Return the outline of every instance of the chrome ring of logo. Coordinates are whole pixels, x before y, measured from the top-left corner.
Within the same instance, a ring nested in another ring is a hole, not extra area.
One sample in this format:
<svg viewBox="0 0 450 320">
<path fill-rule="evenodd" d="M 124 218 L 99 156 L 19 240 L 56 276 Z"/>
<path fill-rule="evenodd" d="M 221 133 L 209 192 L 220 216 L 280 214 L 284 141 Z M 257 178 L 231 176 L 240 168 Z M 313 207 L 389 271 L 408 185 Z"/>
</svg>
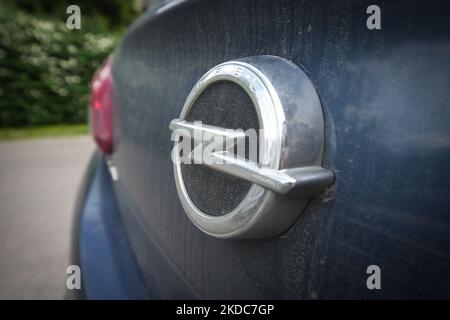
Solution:
<svg viewBox="0 0 450 320">
<path fill-rule="evenodd" d="M 250 181 L 252 185 L 243 200 L 230 212 L 221 216 L 212 216 L 201 211 L 190 198 L 184 183 L 181 168 L 179 152 L 173 152 L 174 172 L 177 191 L 182 205 L 190 220 L 202 231 L 212 236 L 220 238 L 258 238 L 274 236 L 286 230 L 298 217 L 303 210 L 311 196 L 319 193 L 333 182 L 334 174 L 321 166 L 323 147 L 323 116 L 319 98 L 312 84 L 302 70 L 284 59 L 270 56 L 260 56 L 223 63 L 209 70 L 196 84 L 188 96 L 178 119 L 171 120 L 170 130 L 183 129 L 189 131 L 197 129 L 224 136 L 230 132 L 225 128 L 205 126 L 201 128 L 186 120 L 196 100 L 202 92 L 212 84 L 219 81 L 230 81 L 240 86 L 250 97 L 255 107 L 260 127 L 259 148 L 259 156 L 258 163 L 254 163 L 228 158 L 227 165 L 208 165 L 213 169 Z M 298 120 L 286 120 L 286 113 L 300 117 Z"/>
</svg>

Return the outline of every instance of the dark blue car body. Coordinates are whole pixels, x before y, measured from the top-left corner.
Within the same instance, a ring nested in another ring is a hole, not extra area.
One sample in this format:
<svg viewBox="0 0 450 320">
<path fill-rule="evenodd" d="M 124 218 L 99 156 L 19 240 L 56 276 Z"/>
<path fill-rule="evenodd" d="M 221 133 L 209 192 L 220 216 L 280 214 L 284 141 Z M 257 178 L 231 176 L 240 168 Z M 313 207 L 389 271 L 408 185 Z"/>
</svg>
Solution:
<svg viewBox="0 0 450 320">
<path fill-rule="evenodd" d="M 233 299 L 349 299 L 450 298 L 450 3 L 446 1 L 377 1 L 382 13 L 382 30 L 368 30 L 366 25 L 368 1 L 344 0 L 324 1 L 274 1 L 200 0 L 156 3 L 131 26 L 114 55 L 113 74 L 117 92 L 118 107 L 115 113 L 116 145 L 111 158 L 97 152 L 92 159 L 80 192 L 74 226 L 73 261 L 81 266 L 83 281 L 82 297 L 91 298 L 159 299 L 182 298 Z M 292 61 L 303 69 L 315 85 L 325 112 L 325 139 L 324 164 L 336 174 L 335 184 L 326 194 L 313 199 L 293 226 L 278 237 L 255 240 L 226 240 L 213 238 L 199 231 L 186 216 L 178 199 L 170 156 L 172 145 L 168 123 L 177 116 L 189 92 L 199 78 L 212 67 L 225 61 L 256 55 L 275 55 Z M 369 265 L 379 265 L 382 273 L 382 290 L 368 290 L 366 269 Z M 108 169 L 107 160 L 117 168 L 119 179 L 113 182 Z"/>
</svg>

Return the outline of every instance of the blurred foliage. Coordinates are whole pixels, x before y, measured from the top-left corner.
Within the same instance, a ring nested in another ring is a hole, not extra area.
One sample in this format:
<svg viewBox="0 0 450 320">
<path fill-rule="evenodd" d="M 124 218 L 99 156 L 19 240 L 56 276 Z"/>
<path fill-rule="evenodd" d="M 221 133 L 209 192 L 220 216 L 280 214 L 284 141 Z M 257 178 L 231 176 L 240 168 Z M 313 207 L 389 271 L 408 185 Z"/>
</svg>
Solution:
<svg viewBox="0 0 450 320">
<path fill-rule="evenodd" d="M 18 0 L 13 4 L 4 1 L 0 3 L 0 126 L 29 126 L 66 123 L 81 123 L 86 121 L 91 81 L 94 72 L 116 45 L 121 31 L 133 18 L 130 4 L 127 8 L 119 3 L 132 3 L 125 1 L 73 1 L 72 4 L 78 4 L 81 9 L 81 30 L 70 30 L 66 27 L 67 13 L 66 15 L 67 1 L 46 1 Z"/>
<path fill-rule="evenodd" d="M 136 17 L 140 1 L 134 0 L 3 0 L 5 3 L 31 14 L 41 17 L 52 18 L 59 21 L 64 21 L 67 19 L 66 8 L 70 5 L 78 5 L 81 9 L 84 25 L 82 27 L 91 32 L 103 32 L 111 30 L 121 30 L 132 22 Z"/>
</svg>

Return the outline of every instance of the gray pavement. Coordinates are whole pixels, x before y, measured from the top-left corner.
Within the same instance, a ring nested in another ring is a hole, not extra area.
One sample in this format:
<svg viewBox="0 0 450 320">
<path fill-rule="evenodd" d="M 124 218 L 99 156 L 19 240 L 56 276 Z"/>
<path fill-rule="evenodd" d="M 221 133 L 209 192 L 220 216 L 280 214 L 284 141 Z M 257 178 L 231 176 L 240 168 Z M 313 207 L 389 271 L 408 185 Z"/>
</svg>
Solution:
<svg viewBox="0 0 450 320">
<path fill-rule="evenodd" d="M 71 226 L 76 193 L 89 158 L 95 147 L 90 137 L 84 137 L 54 138 L 0 143 L 0 299 L 59 299 L 64 297 L 66 276 L 65 272 L 68 262 Z"/>
</svg>

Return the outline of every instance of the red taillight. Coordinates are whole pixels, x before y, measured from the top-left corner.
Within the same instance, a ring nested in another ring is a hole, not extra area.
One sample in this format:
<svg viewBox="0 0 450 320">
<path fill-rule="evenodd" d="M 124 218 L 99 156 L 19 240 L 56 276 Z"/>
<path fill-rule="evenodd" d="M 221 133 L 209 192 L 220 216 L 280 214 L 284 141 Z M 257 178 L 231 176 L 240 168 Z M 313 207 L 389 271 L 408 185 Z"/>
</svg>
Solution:
<svg viewBox="0 0 450 320">
<path fill-rule="evenodd" d="M 108 57 L 104 64 L 96 72 L 92 81 L 91 104 L 90 102 L 91 122 L 92 130 L 94 138 L 98 146 L 104 153 L 109 154 L 113 153 L 113 123 L 112 118 L 114 106 L 114 88 L 111 69 L 112 63 L 112 58 Z"/>
</svg>

